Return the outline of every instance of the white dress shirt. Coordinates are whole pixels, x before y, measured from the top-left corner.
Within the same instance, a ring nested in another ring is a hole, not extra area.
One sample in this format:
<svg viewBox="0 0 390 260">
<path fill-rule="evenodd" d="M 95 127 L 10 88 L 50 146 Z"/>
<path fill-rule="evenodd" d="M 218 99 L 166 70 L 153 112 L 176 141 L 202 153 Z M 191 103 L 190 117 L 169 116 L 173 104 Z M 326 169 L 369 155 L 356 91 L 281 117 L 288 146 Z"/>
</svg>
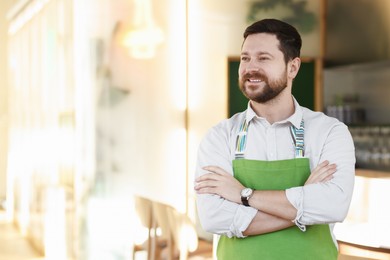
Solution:
<svg viewBox="0 0 390 260">
<path fill-rule="evenodd" d="M 303 116 L 305 128 L 304 138 L 305 150 L 305 157 L 309 158 L 311 171 L 319 164 L 326 160 L 337 165 L 337 169 L 333 179 L 325 183 L 320 183 L 286 189 L 287 200 L 297 209 L 297 215 L 294 221 L 298 222 L 303 225 L 322 224 L 330 224 L 343 221 L 347 214 L 352 196 L 355 172 L 355 157 L 353 141 L 347 126 L 336 119 L 327 116 L 320 112 L 315 112 L 300 106 L 294 98 L 295 108 L 294 114 L 285 120 L 271 124 L 264 118 L 258 117 L 249 104 L 246 111 L 236 114 L 229 119 L 224 120 L 209 130 L 199 147 L 195 178 L 207 172 L 201 167 L 213 165 L 220 167 L 233 175 L 232 162 L 235 158 L 235 143 L 240 126 L 245 116 L 250 125 L 248 130 L 245 159 L 261 160 L 268 161 L 290 159 L 294 158 L 294 144 L 288 127 L 292 124 L 298 129 Z M 256 215 L 257 209 L 228 201 L 216 195 L 206 194 L 197 194 L 198 215 L 203 228 L 208 232 L 220 235 L 243 237 L 243 233 Z M 334 225 L 330 225 L 331 231 Z"/>
</svg>

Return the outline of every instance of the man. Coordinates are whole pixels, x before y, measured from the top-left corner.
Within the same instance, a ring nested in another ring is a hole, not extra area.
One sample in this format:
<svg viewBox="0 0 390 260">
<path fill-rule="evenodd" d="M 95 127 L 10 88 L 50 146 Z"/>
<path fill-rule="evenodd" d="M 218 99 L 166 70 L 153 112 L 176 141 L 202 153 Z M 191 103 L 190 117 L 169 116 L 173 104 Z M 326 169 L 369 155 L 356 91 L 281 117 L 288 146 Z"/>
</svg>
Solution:
<svg viewBox="0 0 390 260">
<path fill-rule="evenodd" d="M 244 34 L 239 71 L 239 87 L 249 100 L 247 110 L 219 123 L 208 132 L 199 147 L 195 186 L 199 217 L 203 228 L 207 231 L 221 236 L 218 244 L 217 253 L 218 259 L 226 260 L 253 259 L 337 259 L 337 244 L 332 232 L 334 223 L 343 221 L 347 214 L 353 191 L 355 158 L 353 141 L 347 127 L 342 123 L 319 112 L 315 112 L 300 106 L 291 94 L 292 83 L 300 67 L 300 59 L 301 37 L 295 28 L 288 24 L 274 19 L 266 19 L 254 23 L 247 28 Z"/>
</svg>

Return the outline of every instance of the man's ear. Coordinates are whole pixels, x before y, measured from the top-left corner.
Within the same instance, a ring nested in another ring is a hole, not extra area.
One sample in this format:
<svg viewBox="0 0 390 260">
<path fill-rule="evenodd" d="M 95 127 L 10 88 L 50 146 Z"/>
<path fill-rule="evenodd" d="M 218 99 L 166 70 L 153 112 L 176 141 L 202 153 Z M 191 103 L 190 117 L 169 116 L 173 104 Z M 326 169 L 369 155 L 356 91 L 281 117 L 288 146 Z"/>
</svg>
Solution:
<svg viewBox="0 0 390 260">
<path fill-rule="evenodd" d="M 301 59 L 298 57 L 296 57 L 288 62 L 288 77 L 292 79 L 294 79 L 296 76 L 299 70 L 301 62 Z"/>
</svg>

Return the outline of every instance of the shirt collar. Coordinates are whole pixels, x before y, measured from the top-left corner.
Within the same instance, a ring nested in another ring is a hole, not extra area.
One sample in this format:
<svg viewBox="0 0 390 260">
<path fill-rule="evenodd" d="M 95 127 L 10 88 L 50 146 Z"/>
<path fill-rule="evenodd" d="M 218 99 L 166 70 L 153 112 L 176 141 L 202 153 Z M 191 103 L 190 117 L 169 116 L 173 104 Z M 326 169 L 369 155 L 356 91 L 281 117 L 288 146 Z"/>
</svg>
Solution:
<svg viewBox="0 0 390 260">
<path fill-rule="evenodd" d="M 288 118 L 287 117 L 287 121 L 291 122 L 296 128 L 300 128 L 300 125 L 303 118 L 303 113 L 302 108 L 294 97 L 293 96 L 295 110 L 293 114 Z"/>
<path fill-rule="evenodd" d="M 294 97 L 293 98 L 295 110 L 293 114 L 289 117 L 288 118 L 278 122 L 276 123 L 281 124 L 287 122 L 289 122 L 297 128 L 300 128 L 300 124 L 302 120 L 303 116 L 302 108 Z M 258 116 L 257 115 L 251 107 L 250 104 L 250 102 L 248 102 L 246 114 L 246 122 L 250 123 L 249 122 L 254 118 Z"/>
<path fill-rule="evenodd" d="M 250 105 L 250 101 L 249 101 L 247 106 L 246 115 L 246 122 L 248 123 L 254 118 L 257 116 L 253 109 L 252 109 Z"/>
</svg>

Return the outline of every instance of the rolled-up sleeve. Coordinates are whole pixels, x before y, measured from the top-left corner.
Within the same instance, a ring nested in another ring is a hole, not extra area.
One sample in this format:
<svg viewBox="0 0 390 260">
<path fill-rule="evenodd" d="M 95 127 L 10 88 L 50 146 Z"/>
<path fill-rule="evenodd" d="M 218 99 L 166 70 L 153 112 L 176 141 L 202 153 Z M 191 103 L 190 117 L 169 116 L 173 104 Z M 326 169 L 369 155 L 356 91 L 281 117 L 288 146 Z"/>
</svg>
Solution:
<svg viewBox="0 0 390 260">
<path fill-rule="evenodd" d="M 225 235 L 229 237 L 244 237 L 242 232 L 246 230 L 249 225 L 256 214 L 257 210 L 253 208 L 244 206 L 225 200 L 218 196 L 214 195 L 198 195 L 198 200 L 197 204 L 199 217 L 202 226 L 205 231 L 215 234 L 221 235 Z"/>
<path fill-rule="evenodd" d="M 330 223 L 342 222 L 346 217 L 352 197 L 354 183 L 355 169 L 355 154 L 353 141 L 347 127 L 341 123 L 337 123 L 325 133 L 323 139 L 317 137 L 316 141 L 322 143 L 316 146 L 322 149 L 318 151 L 319 155 L 318 159 L 312 167 L 326 160 L 337 165 L 337 169 L 332 180 L 322 183 L 311 184 L 300 187 L 294 187 L 286 190 L 286 195 L 288 200 L 297 210 L 297 215 L 294 221 L 303 225 L 321 224 Z"/>
<path fill-rule="evenodd" d="M 221 235 L 225 235 L 229 237 L 244 237 L 242 232 L 245 231 L 257 213 L 257 210 L 251 207 L 247 207 L 227 200 L 217 195 L 207 194 L 197 194 L 197 207 L 199 219 L 204 230 L 211 233 Z M 224 129 L 218 126 L 211 129 L 202 141 L 199 147 L 198 154 L 195 177 L 198 177 L 207 172 L 201 168 L 210 165 L 218 166 L 230 173 L 233 174 L 231 159 L 230 137 L 228 132 Z"/>
</svg>

